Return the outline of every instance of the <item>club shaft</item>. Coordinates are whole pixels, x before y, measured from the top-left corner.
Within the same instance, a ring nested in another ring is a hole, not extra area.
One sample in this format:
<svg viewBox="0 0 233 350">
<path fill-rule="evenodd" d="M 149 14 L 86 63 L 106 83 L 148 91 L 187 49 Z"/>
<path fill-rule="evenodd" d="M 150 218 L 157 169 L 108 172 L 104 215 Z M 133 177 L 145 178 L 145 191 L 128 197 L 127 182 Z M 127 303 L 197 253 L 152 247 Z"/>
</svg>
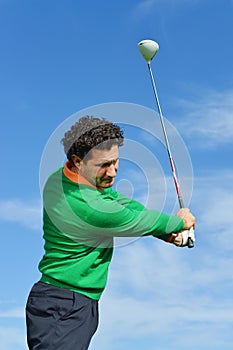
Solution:
<svg viewBox="0 0 233 350">
<path fill-rule="evenodd" d="M 148 66 L 150 74 L 153 90 L 157 105 L 160 119 L 161 124 L 164 136 L 166 147 L 167 150 L 173 177 L 174 182 L 178 198 L 180 208 L 183 208 L 184 206 L 180 188 L 177 177 L 174 163 L 168 138 L 164 122 L 164 120 L 160 104 L 157 91 L 153 74 L 150 64 L 149 62 L 148 65 Z"/>
<path fill-rule="evenodd" d="M 176 173 L 175 167 L 168 138 L 164 122 L 164 120 L 159 100 L 155 82 L 152 70 L 150 64 L 151 63 L 148 63 L 148 67 L 151 79 L 153 90 L 157 105 L 162 128 L 164 136 L 166 146 L 169 158 L 171 168 L 174 182 L 177 194 L 179 204 L 180 208 L 183 208 L 184 206 L 183 200 L 178 180 Z M 194 244 L 191 238 L 189 236 L 188 243 L 188 247 L 190 248 L 194 247 Z"/>
</svg>

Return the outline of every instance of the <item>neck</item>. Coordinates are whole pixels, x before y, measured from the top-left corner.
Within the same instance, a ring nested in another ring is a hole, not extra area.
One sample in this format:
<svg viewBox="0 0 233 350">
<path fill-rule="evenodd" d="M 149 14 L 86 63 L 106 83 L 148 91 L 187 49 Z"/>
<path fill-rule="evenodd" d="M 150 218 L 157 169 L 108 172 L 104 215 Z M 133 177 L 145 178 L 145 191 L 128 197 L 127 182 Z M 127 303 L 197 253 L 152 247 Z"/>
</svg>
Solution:
<svg viewBox="0 0 233 350">
<path fill-rule="evenodd" d="M 78 168 L 75 166 L 71 166 L 70 169 L 71 171 L 77 174 L 78 174 Z"/>
</svg>

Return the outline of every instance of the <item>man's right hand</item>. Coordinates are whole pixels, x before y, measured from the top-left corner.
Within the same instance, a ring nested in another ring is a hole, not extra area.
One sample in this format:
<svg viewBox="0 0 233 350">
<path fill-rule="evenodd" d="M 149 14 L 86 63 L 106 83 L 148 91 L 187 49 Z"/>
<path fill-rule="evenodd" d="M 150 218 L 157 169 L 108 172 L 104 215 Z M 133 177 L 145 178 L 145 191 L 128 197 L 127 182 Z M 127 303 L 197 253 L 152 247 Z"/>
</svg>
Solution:
<svg viewBox="0 0 233 350">
<path fill-rule="evenodd" d="M 195 218 L 188 208 L 181 208 L 176 214 L 176 216 L 180 217 L 183 220 L 184 224 L 184 230 L 189 229 L 192 227 L 195 228 L 196 222 Z"/>
</svg>

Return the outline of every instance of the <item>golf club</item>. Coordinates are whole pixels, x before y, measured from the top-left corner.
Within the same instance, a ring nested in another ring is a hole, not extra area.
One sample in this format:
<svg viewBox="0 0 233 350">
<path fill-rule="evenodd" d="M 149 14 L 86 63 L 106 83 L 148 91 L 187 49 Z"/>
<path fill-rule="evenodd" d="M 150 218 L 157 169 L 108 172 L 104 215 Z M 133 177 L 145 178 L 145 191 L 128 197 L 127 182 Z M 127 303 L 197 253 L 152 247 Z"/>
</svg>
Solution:
<svg viewBox="0 0 233 350">
<path fill-rule="evenodd" d="M 138 48 L 141 54 L 146 61 L 147 62 L 154 94 L 155 96 L 157 106 L 161 123 L 166 145 L 167 150 L 171 167 L 173 178 L 177 194 L 180 208 L 183 208 L 184 206 L 183 200 L 178 180 L 173 159 L 169 142 L 164 122 L 164 120 L 159 100 L 157 91 L 153 74 L 150 63 L 153 58 L 159 50 L 159 46 L 158 43 L 152 40 L 143 40 L 138 43 Z M 188 238 L 187 245 L 190 249 L 194 247 L 194 242 L 195 238 L 194 233 L 194 228 L 190 228 L 192 229 L 182 231 L 186 233 Z"/>
</svg>

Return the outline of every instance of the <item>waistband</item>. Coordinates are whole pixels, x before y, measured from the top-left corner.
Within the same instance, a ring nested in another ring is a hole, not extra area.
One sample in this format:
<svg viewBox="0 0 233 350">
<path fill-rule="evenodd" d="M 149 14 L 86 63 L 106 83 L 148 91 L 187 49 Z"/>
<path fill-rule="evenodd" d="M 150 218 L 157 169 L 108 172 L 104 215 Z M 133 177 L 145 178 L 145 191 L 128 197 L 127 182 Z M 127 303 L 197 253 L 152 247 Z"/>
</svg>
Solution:
<svg viewBox="0 0 233 350">
<path fill-rule="evenodd" d="M 83 295 L 83 296 L 92 300 L 99 300 L 99 298 L 91 297 L 90 294 L 84 292 L 86 291 L 81 289 L 77 290 L 71 286 L 59 281 L 44 274 L 43 273 L 40 279 L 40 282 L 43 282 L 47 284 L 67 290 L 75 292 L 75 293 Z M 93 293 L 94 296 L 98 293 L 99 296 L 100 292 L 99 290 L 95 290 L 95 293 Z"/>
<path fill-rule="evenodd" d="M 51 284 L 44 282 L 40 280 L 41 281 L 36 282 L 33 286 L 30 293 L 31 296 L 45 296 L 45 295 L 49 297 L 58 297 L 61 299 L 66 299 L 73 300 L 77 298 L 81 300 L 94 300 L 83 294 L 64 288 L 55 286 Z"/>
</svg>

